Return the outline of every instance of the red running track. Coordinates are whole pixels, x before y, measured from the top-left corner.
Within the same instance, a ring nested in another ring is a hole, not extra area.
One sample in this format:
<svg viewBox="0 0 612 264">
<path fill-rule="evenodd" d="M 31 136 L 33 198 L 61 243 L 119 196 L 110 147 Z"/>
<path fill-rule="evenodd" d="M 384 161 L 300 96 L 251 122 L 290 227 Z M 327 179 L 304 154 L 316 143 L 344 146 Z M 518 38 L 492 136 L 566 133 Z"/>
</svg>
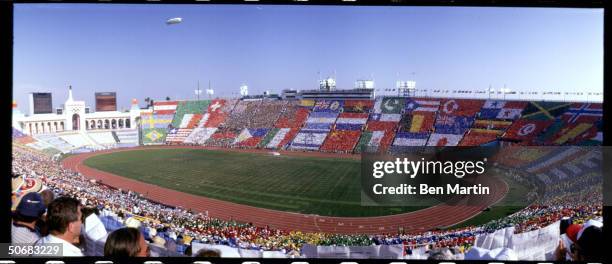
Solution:
<svg viewBox="0 0 612 264">
<path fill-rule="evenodd" d="M 250 222 L 259 226 L 269 225 L 274 228 L 307 232 L 319 232 L 349 234 L 371 234 L 394 233 L 401 227 L 407 232 L 421 232 L 441 227 L 448 227 L 465 221 L 477 215 L 485 208 L 501 200 L 508 191 L 508 186 L 504 181 L 496 177 L 488 177 L 486 183 L 489 187 L 492 195 L 488 196 L 488 201 L 481 202 L 477 205 L 447 205 L 443 204 L 412 212 L 394 215 L 373 217 L 335 217 L 296 213 L 261 208 L 218 200 L 190 194 L 126 178 L 110 173 L 91 168 L 83 164 L 84 160 L 97 155 L 121 151 L 128 151 L 147 148 L 185 148 L 212 149 L 207 147 L 177 146 L 161 146 L 157 147 L 143 147 L 108 150 L 71 156 L 61 161 L 64 167 L 79 172 L 88 178 L 97 180 L 107 185 L 126 190 L 130 190 L 142 194 L 147 194 L 147 198 L 160 203 L 193 210 L 197 212 L 208 211 L 209 216 L 227 220 L 232 219 L 245 222 Z M 327 153 L 299 152 L 280 152 L 289 155 L 316 156 L 331 156 L 338 157 L 338 155 Z M 243 151 L 269 153 L 265 150 L 234 150 L 222 149 L 228 151 Z M 346 157 L 355 158 L 359 155 L 344 155 Z"/>
</svg>

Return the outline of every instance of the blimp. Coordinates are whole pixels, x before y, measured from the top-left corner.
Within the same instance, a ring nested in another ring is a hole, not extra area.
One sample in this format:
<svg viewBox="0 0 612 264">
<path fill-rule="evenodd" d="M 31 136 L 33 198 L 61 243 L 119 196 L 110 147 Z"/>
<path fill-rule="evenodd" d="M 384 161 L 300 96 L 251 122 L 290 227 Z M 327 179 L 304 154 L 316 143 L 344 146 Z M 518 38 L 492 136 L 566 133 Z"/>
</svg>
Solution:
<svg viewBox="0 0 612 264">
<path fill-rule="evenodd" d="M 166 23 L 168 25 L 178 24 L 182 22 L 182 18 L 178 17 L 176 18 L 172 18 L 167 20 Z"/>
</svg>

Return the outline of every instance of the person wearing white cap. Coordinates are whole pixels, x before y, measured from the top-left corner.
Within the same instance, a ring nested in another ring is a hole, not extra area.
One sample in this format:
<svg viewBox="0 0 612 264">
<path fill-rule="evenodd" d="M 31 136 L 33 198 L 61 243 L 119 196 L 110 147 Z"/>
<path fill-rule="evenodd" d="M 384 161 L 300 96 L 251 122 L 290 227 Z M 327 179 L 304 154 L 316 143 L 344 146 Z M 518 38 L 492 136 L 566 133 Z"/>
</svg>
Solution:
<svg viewBox="0 0 612 264">
<path fill-rule="evenodd" d="M 566 248 L 561 240 L 556 251 L 556 257 L 558 261 L 564 260 L 565 254 L 568 253 L 574 261 L 603 261 L 605 257 L 605 243 L 602 229 L 603 225 L 602 222 L 594 220 L 590 220 L 583 224 L 576 237 L 577 241 L 571 244 L 569 249 Z"/>
</svg>

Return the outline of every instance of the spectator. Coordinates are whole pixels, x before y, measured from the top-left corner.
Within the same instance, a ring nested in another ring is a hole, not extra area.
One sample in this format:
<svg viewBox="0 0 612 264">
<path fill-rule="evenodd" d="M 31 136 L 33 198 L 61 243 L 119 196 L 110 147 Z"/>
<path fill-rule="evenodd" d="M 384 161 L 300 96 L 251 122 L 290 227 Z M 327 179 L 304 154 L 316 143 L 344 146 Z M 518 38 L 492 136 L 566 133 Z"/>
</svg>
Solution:
<svg viewBox="0 0 612 264">
<path fill-rule="evenodd" d="M 46 208 L 43 202 L 43 199 L 39 193 L 32 192 L 24 195 L 19 203 L 13 216 L 13 221 L 11 231 L 12 243 L 16 243 L 33 244 L 42 237 L 36 227 L 36 223 L 45 212 Z"/>
<path fill-rule="evenodd" d="M 582 233 L 579 233 L 577 242 L 572 244 L 571 251 L 571 255 L 573 256 L 573 260 L 578 261 L 603 261 L 605 255 L 604 251 L 605 245 L 602 229 L 600 226 L 590 226 L 583 229 Z"/>
<path fill-rule="evenodd" d="M 198 251 L 195 257 L 208 258 L 222 257 L 221 256 L 221 254 L 219 250 L 213 249 L 202 249 Z"/>
<path fill-rule="evenodd" d="M 55 198 L 54 195 L 53 191 L 49 189 L 46 189 L 42 191 L 41 190 L 40 194 L 44 203 L 45 207 L 48 207 L 49 205 L 54 199 Z"/>
<path fill-rule="evenodd" d="M 81 206 L 78 200 L 68 197 L 60 197 L 49 204 L 49 207 L 47 213 L 47 222 L 49 234 L 38 241 L 39 244 L 63 244 L 62 256 L 83 256 L 81 249 L 73 245 L 78 243 L 82 225 L 81 212 Z"/>
<path fill-rule="evenodd" d="M 437 248 L 439 249 L 434 249 L 429 252 L 429 255 L 428 260 L 454 260 L 455 258 L 452 252 L 447 248 Z"/>
<path fill-rule="evenodd" d="M 146 257 L 150 256 L 149 248 L 144 238 L 144 236 L 138 229 L 127 227 L 116 230 L 109 235 L 106 241 L 104 249 L 104 256 L 109 257 Z"/>
</svg>

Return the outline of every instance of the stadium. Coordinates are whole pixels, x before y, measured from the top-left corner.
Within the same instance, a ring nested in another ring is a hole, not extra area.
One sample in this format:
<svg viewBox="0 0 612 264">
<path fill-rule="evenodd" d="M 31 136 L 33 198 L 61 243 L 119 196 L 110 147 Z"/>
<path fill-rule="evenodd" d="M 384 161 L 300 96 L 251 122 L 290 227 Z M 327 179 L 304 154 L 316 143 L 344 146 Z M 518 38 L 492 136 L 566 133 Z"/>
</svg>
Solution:
<svg viewBox="0 0 612 264">
<path fill-rule="evenodd" d="M 125 226 L 140 228 L 149 243 L 153 256 L 190 256 L 203 248 L 218 249 L 223 257 L 364 258 L 425 259 L 438 249 L 451 248 L 454 259 L 476 259 L 469 250 L 475 246 L 489 251 L 503 246 L 514 251 L 514 260 L 549 260 L 560 239 L 559 229 L 569 221 L 585 226 L 601 222 L 602 202 L 601 151 L 596 147 L 602 145 L 602 103 L 452 98 L 448 97 L 388 96 L 354 99 L 345 98 L 301 99 L 263 97 L 258 98 L 157 101 L 142 109 L 134 99 L 130 111 L 104 111 L 89 113 L 83 101 L 74 101 L 71 89 L 61 114 L 25 115 L 13 108 L 13 206 L 27 193 L 50 190 L 55 194 L 75 197 L 85 206 L 97 211 L 85 220 L 85 255 L 100 256 L 108 233 Z M 392 206 L 364 207 L 361 202 L 359 174 L 361 152 L 402 154 L 413 147 L 496 146 L 506 151 L 505 158 L 496 161 L 494 169 L 504 177 L 487 177 L 486 181 L 493 194 L 477 205 Z M 525 241 L 538 241 L 538 246 Z"/>
</svg>

